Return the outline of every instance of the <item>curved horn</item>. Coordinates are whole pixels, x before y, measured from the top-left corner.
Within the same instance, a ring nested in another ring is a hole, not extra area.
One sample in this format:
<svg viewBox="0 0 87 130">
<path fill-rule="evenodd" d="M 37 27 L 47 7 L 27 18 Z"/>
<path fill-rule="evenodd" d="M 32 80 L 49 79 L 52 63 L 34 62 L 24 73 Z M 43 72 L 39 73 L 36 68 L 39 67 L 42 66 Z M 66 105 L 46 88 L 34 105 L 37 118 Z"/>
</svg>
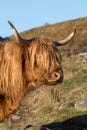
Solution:
<svg viewBox="0 0 87 130">
<path fill-rule="evenodd" d="M 8 22 L 9 24 L 12 29 L 14 35 L 17 41 L 21 43 L 24 43 L 24 41 L 19 34 L 13 24 L 9 21 Z"/>
<path fill-rule="evenodd" d="M 63 40 L 57 42 L 55 41 L 52 43 L 57 46 L 61 46 L 67 44 L 74 36 L 76 32 L 76 27 L 74 27 L 74 31 L 66 38 Z"/>
</svg>

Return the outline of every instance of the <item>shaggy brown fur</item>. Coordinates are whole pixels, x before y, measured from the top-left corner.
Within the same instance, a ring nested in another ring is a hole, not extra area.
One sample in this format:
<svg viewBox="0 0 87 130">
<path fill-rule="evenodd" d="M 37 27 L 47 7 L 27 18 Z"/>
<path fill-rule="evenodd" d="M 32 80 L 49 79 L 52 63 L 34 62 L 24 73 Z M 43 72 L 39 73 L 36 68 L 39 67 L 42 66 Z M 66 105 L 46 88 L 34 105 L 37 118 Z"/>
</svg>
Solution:
<svg viewBox="0 0 87 130">
<path fill-rule="evenodd" d="M 6 42 L 5 44 L 1 43 L 0 46 L 0 121 L 1 121 L 7 117 L 16 110 L 17 110 L 20 105 L 20 103 L 22 100 L 26 92 L 31 88 L 39 86 L 43 84 L 54 84 L 60 82 L 62 82 L 63 78 L 63 74 L 61 64 L 61 57 L 57 48 L 57 47 L 52 44 L 52 42 L 46 39 L 40 38 L 34 38 L 29 41 L 29 44 L 24 44 L 18 43 L 11 41 Z M 60 73 L 61 77 L 55 80 L 54 78 L 56 75 L 55 76 L 51 73 L 56 72 Z"/>
</svg>

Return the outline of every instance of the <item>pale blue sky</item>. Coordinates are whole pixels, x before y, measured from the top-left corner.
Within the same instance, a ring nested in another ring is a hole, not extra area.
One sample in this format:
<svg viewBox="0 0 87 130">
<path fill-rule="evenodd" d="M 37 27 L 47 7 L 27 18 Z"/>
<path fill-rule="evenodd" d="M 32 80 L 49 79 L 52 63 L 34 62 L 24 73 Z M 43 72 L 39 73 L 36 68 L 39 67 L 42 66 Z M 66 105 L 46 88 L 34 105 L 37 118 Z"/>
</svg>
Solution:
<svg viewBox="0 0 87 130">
<path fill-rule="evenodd" d="M 0 36 L 5 37 L 13 34 L 9 26 L 7 21 L 10 20 L 16 27 L 19 32 L 22 32 L 26 30 L 41 26 L 47 24 L 45 23 L 53 24 L 68 20 L 75 19 L 82 17 L 86 17 L 87 15 L 87 0 L 1 0 L 0 3 Z"/>
</svg>

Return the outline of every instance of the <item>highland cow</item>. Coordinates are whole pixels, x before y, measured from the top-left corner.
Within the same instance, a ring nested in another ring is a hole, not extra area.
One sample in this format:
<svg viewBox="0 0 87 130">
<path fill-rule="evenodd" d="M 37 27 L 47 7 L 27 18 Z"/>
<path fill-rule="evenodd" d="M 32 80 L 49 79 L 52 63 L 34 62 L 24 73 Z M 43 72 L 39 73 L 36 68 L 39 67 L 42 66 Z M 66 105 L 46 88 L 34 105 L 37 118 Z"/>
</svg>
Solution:
<svg viewBox="0 0 87 130">
<path fill-rule="evenodd" d="M 38 37 L 27 40 L 21 38 L 21 37 L 11 22 L 9 20 L 9 23 L 14 33 L 14 35 L 16 39 L 16 41 L 9 40 L 3 43 L 3 41 L 1 42 L 0 40 L 0 121 L 4 120 L 7 117 L 12 113 L 16 111 L 19 107 L 21 102 L 27 91 L 31 89 L 31 88 L 35 88 L 44 84 L 54 84 L 61 83 L 63 80 L 63 72 L 61 64 L 61 56 L 57 47 L 63 45 L 64 45 L 70 41 L 73 37 L 76 29 L 65 39 L 61 41 L 55 42 L 57 41 L 52 41 L 44 38 Z"/>
</svg>

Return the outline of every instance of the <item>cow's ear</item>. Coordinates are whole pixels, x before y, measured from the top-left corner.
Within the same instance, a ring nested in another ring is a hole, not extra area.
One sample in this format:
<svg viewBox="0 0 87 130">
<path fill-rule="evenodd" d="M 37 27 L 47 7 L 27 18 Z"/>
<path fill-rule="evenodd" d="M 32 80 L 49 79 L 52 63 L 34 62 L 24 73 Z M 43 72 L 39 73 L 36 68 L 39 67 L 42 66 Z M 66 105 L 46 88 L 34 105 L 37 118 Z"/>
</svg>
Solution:
<svg viewBox="0 0 87 130">
<path fill-rule="evenodd" d="M 60 73 L 58 73 L 54 71 L 55 72 L 53 72 L 49 75 L 47 79 L 49 83 L 59 80 L 61 76 Z"/>
</svg>

